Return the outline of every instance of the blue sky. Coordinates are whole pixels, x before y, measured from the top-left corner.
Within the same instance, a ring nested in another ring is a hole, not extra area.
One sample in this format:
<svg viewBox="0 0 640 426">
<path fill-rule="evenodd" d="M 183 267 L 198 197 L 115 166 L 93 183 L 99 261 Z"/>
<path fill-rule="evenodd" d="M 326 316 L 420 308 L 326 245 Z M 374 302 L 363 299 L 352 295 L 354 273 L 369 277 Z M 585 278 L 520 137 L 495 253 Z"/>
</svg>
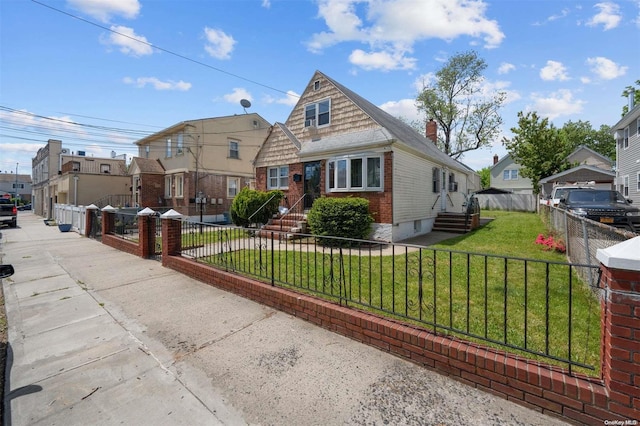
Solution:
<svg viewBox="0 0 640 426">
<path fill-rule="evenodd" d="M 504 121 L 503 136 L 509 137 L 519 111 L 534 111 L 561 127 L 566 121 L 588 120 L 594 128 L 618 122 L 625 101 L 620 92 L 640 78 L 640 0 L 611 1 L 373 0 L 226 0 L 37 0 L 1 0 L 0 11 L 0 171 L 24 174 L 31 173 L 31 160 L 49 138 L 61 139 L 65 148 L 107 158 L 111 152 L 135 154 L 134 140 L 185 120 L 245 113 L 239 99 L 251 100 L 249 111 L 258 113 L 270 122 L 284 122 L 314 71 L 318 69 L 394 115 L 412 119 L 420 118 L 414 102 L 418 91 L 451 55 L 474 49 L 486 62 L 484 91 L 506 91 L 508 100 L 500 112 Z M 506 155 L 499 137 L 492 147 L 468 153 L 462 160 L 475 170 L 491 165 L 493 154 Z"/>
</svg>

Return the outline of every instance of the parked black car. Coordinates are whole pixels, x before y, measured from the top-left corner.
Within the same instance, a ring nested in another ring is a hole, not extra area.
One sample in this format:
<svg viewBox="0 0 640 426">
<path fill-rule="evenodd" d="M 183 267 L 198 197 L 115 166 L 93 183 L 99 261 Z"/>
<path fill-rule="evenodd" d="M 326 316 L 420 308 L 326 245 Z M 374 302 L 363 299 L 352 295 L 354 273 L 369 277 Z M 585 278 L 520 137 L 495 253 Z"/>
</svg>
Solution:
<svg viewBox="0 0 640 426">
<path fill-rule="evenodd" d="M 566 198 L 561 198 L 558 208 L 565 209 L 577 215 L 605 224 L 630 230 L 633 232 L 640 232 L 640 209 L 631 205 L 631 201 L 624 198 L 618 191 L 594 189 L 587 190 L 573 190 L 566 194 Z"/>
</svg>

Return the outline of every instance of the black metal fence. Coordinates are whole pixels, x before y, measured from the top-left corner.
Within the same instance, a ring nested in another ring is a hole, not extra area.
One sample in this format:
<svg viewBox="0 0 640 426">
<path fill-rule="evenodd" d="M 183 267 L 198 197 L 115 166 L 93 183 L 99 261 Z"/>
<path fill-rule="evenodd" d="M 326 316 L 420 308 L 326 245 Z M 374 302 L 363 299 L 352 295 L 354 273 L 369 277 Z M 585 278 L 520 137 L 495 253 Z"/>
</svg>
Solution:
<svg viewBox="0 0 640 426">
<path fill-rule="evenodd" d="M 271 231 L 266 236 L 256 230 L 183 221 L 182 226 L 182 256 L 226 270 L 253 277 L 271 284 L 293 289 L 349 306 L 376 313 L 451 335 L 566 366 L 583 372 L 598 369 L 600 353 L 600 306 L 598 298 L 599 267 L 583 264 L 574 264 L 428 248 L 410 245 L 297 234 L 290 240 L 282 233 Z M 584 276 L 595 277 L 592 281 L 582 280 Z"/>
</svg>

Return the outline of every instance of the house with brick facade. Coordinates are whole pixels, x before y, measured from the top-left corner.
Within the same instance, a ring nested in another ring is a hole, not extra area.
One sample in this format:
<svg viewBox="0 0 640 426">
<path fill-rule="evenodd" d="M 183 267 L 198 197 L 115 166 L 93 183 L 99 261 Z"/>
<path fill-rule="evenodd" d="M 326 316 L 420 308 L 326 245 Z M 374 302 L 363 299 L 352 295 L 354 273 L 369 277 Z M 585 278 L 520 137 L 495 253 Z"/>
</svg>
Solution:
<svg viewBox="0 0 640 426">
<path fill-rule="evenodd" d="M 281 189 L 291 205 L 301 200 L 308 209 L 317 197 L 361 197 L 369 200 L 374 222 L 372 238 L 387 241 L 397 241 L 430 232 L 439 213 L 448 212 L 462 212 L 468 194 L 480 189 L 479 178 L 476 173 L 439 150 L 434 142 L 437 130 L 433 121 L 427 123 L 427 132 L 431 134 L 431 140 L 417 132 L 412 128 L 321 72 L 316 71 L 285 123 L 275 123 L 255 159 L 256 187 L 261 190 Z"/>
<path fill-rule="evenodd" d="M 133 159 L 131 169 L 133 206 L 156 209 L 173 209 L 185 215 L 195 217 L 201 214 L 206 221 L 216 220 L 229 210 L 232 200 L 242 187 L 254 185 L 254 170 L 252 162 L 272 126 L 256 112 L 238 115 L 183 121 L 137 141 L 138 156 Z"/>
</svg>

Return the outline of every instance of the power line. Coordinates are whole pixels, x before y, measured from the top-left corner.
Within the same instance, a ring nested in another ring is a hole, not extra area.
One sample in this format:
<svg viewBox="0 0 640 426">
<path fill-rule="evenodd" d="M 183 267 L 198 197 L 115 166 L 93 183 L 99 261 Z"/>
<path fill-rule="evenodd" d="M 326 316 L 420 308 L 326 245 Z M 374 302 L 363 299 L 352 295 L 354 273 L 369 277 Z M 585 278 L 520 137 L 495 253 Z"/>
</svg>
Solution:
<svg viewBox="0 0 640 426">
<path fill-rule="evenodd" d="M 213 70 L 236 78 L 286 95 L 300 97 L 287 92 L 242 76 L 232 73 L 197 60 L 188 57 L 150 43 L 101 25 L 65 11 L 59 9 L 36 0 L 31 0 L 32 2 L 48 8 L 57 12 L 110 32 L 161 51 L 182 59 Z"/>
</svg>

